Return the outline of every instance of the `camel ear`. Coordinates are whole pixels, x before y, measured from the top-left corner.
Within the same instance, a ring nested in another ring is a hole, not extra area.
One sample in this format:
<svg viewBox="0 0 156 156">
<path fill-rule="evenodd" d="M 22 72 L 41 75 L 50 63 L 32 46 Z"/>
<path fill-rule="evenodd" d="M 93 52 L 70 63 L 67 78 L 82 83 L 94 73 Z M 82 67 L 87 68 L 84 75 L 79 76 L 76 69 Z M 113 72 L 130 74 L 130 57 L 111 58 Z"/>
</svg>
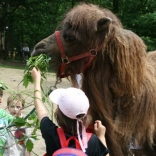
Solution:
<svg viewBox="0 0 156 156">
<path fill-rule="evenodd" d="M 101 18 L 97 23 L 97 31 L 101 31 L 107 28 L 112 21 L 112 19 L 108 17 L 103 17 L 105 18 Z"/>
</svg>

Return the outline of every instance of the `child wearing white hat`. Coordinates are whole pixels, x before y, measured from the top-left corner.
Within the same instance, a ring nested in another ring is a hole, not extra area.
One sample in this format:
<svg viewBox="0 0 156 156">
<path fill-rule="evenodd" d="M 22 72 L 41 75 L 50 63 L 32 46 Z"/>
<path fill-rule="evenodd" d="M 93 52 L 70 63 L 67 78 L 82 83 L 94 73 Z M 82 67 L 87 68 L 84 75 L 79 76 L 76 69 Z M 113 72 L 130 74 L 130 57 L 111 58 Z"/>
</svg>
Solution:
<svg viewBox="0 0 156 156">
<path fill-rule="evenodd" d="M 70 88 L 64 89 L 57 89 L 50 93 L 49 97 L 51 101 L 57 105 L 57 108 L 55 112 L 55 117 L 57 122 L 60 127 L 64 130 L 66 139 L 70 138 L 71 136 L 75 136 L 78 140 L 82 151 L 88 155 L 89 156 L 104 156 L 109 155 L 105 140 L 105 128 L 101 123 L 101 121 L 96 121 L 94 125 L 94 128 L 96 135 L 92 134 L 90 139 L 88 140 L 87 141 L 86 129 L 85 129 L 87 118 L 87 114 L 89 107 L 89 101 L 87 97 L 84 92 L 80 89 L 79 89 L 71 87 Z M 49 119 L 47 112 L 42 102 L 40 82 L 41 82 L 41 75 L 40 71 L 35 68 L 34 67 L 31 73 L 31 74 L 34 80 L 34 90 L 35 90 L 34 94 L 35 98 L 34 99 L 34 103 L 39 121 L 40 121 L 40 127 L 42 135 L 45 141 L 46 147 L 46 156 L 52 156 L 52 154 L 56 151 L 61 148 L 59 137 L 57 131 L 58 126 L 54 124 L 52 120 Z M 71 147 L 75 148 L 75 143 L 72 139 L 72 141 L 70 141 L 69 147 Z"/>
</svg>

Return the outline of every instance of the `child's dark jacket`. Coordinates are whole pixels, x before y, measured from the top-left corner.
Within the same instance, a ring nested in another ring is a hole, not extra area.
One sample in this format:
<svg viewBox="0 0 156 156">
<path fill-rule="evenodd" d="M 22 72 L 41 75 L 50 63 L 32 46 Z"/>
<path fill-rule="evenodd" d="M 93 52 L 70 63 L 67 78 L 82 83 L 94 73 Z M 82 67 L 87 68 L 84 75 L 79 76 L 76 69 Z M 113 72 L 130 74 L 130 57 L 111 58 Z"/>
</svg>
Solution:
<svg viewBox="0 0 156 156">
<path fill-rule="evenodd" d="M 53 153 L 57 150 L 61 148 L 61 147 L 58 134 L 57 133 L 57 128 L 58 128 L 48 117 L 44 117 L 41 122 L 40 127 L 42 135 L 42 136 L 45 140 L 46 147 L 46 151 L 48 156 L 52 156 Z M 105 156 L 108 152 L 108 150 L 96 136 L 96 135 L 93 134 L 90 139 L 88 143 L 88 147 L 86 151 L 86 154 L 89 156 Z M 68 146 L 76 148 L 75 147 L 75 145 L 74 141 L 70 141 L 70 145 Z M 65 133 L 67 139 L 71 136 L 72 136 L 71 134 L 67 134 Z"/>
</svg>

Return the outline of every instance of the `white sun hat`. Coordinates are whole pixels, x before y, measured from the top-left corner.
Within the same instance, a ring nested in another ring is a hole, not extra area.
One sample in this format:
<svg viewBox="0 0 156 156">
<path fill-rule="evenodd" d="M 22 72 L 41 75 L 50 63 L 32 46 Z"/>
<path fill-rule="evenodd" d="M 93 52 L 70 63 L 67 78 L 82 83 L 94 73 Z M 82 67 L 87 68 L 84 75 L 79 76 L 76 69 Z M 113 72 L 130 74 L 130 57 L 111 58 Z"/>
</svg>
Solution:
<svg viewBox="0 0 156 156">
<path fill-rule="evenodd" d="M 60 88 L 55 90 L 50 93 L 49 97 L 52 102 L 59 106 L 59 108 L 64 115 L 72 119 L 76 119 L 77 121 L 77 129 L 78 139 L 81 147 L 84 152 L 85 152 L 85 148 L 87 148 L 87 140 L 86 131 L 84 126 L 81 120 L 76 117 L 81 114 L 87 115 L 87 114 L 89 107 L 89 101 L 87 97 L 83 91 L 80 89 L 71 87 L 66 89 Z M 80 137 L 79 126 L 79 121 L 82 125 L 82 141 Z"/>
<path fill-rule="evenodd" d="M 72 119 L 77 119 L 77 117 L 75 116 L 82 114 L 87 114 L 89 106 L 89 101 L 87 97 L 84 92 L 80 89 L 75 88 L 71 87 L 70 88 L 64 89 L 63 88 L 57 89 L 51 92 L 49 96 L 51 101 L 57 105 L 59 106 L 59 108 L 63 114 Z"/>
</svg>

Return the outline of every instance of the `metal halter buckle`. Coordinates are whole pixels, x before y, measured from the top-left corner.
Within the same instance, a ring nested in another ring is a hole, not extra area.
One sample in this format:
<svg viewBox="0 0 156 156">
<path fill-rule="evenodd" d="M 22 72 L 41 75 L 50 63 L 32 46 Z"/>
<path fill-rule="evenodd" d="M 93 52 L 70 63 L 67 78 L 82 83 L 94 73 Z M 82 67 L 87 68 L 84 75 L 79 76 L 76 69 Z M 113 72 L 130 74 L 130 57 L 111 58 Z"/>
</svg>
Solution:
<svg viewBox="0 0 156 156">
<path fill-rule="evenodd" d="M 95 49 L 91 49 L 90 52 L 91 56 L 96 56 L 97 55 L 97 51 Z"/>
<path fill-rule="evenodd" d="M 64 57 L 61 57 L 63 63 L 69 64 L 70 62 L 67 56 L 66 57 L 62 58 Z"/>
</svg>

